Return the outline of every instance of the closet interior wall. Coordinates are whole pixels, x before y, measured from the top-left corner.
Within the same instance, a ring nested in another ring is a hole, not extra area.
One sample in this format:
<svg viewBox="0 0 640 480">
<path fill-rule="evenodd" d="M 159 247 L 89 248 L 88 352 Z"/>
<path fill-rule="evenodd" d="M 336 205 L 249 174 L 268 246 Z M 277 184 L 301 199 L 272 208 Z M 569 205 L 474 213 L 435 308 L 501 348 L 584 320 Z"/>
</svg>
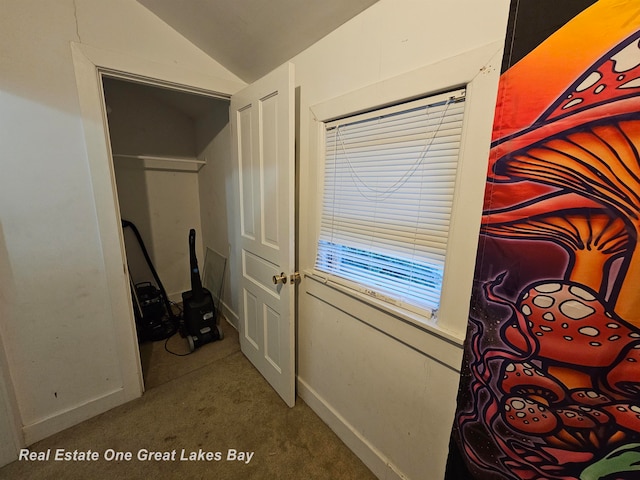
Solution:
<svg viewBox="0 0 640 480">
<path fill-rule="evenodd" d="M 227 100 L 107 77 L 102 77 L 118 199 L 121 217 L 134 223 L 138 229 L 170 300 L 176 302 L 181 301 L 181 293 L 190 289 L 188 234 L 191 228 L 196 229 L 196 250 L 201 271 L 203 270 L 206 251 L 210 249 L 228 258 L 230 248 L 226 181 L 230 156 L 229 109 Z M 228 305 L 231 301 L 223 296 L 222 302 Z M 224 285 L 230 285 L 226 277 Z"/>
</svg>

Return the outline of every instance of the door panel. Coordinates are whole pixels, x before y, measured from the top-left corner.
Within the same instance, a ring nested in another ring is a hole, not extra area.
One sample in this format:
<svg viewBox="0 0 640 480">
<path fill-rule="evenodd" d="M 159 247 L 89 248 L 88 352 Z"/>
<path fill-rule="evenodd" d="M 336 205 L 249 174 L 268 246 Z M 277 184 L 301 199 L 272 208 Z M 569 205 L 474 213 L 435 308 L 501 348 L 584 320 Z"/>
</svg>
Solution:
<svg viewBox="0 0 640 480">
<path fill-rule="evenodd" d="M 279 207 L 279 182 L 282 174 L 279 170 L 282 165 L 278 158 L 279 151 L 277 142 L 278 136 L 278 103 L 282 100 L 277 94 L 264 99 L 261 103 L 262 115 L 261 119 L 263 131 L 262 140 L 262 170 L 261 183 L 262 201 L 263 239 L 263 244 L 277 250 L 279 249 L 279 225 L 278 221 Z"/>
<path fill-rule="evenodd" d="M 239 264 L 241 296 L 240 309 L 240 340 L 242 351 L 270 383 L 288 405 L 295 405 L 295 323 L 294 310 L 296 289 L 290 282 L 274 284 L 274 278 L 283 274 L 287 281 L 295 266 L 294 226 L 294 98 L 293 65 L 287 64 L 259 80 L 232 97 L 230 114 L 234 138 L 234 153 L 239 171 L 239 202 L 241 219 L 238 234 L 240 245 Z"/>
<path fill-rule="evenodd" d="M 261 341 L 259 337 L 260 329 L 259 330 L 258 304 L 259 304 L 258 300 L 251 292 L 243 288 L 245 310 L 244 321 L 244 334 L 242 337 L 248 342 L 257 350 L 259 350 L 259 345 Z"/>
<path fill-rule="evenodd" d="M 252 121 L 253 111 L 250 104 L 237 113 L 238 120 L 238 128 L 234 131 L 238 132 L 238 140 L 239 152 L 238 156 L 239 170 L 241 174 L 240 201 L 242 236 L 251 239 L 255 239 L 256 225 L 256 221 L 254 209 L 255 203 L 253 197 L 255 189 L 253 173 L 258 167 L 252 163 L 256 160 L 252 154 Z"/>
<path fill-rule="evenodd" d="M 280 323 L 282 318 L 278 312 L 267 305 L 265 305 L 265 322 L 266 326 L 265 330 L 266 334 L 265 343 L 265 357 L 277 371 L 282 371 L 280 354 L 281 352 L 280 337 L 278 333 L 281 329 Z"/>
</svg>

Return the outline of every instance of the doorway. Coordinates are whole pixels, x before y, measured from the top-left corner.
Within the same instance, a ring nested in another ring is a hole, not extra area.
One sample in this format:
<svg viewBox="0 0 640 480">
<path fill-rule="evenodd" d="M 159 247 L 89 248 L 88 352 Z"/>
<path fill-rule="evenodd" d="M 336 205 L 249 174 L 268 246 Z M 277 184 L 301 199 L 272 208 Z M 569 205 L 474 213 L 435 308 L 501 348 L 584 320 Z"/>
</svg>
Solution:
<svg viewBox="0 0 640 480">
<path fill-rule="evenodd" d="M 229 99 L 120 78 L 101 74 L 119 217 L 136 225 L 174 311 L 179 316 L 182 292 L 190 290 L 188 235 L 190 229 L 196 229 L 196 252 L 205 288 L 210 288 L 218 307 L 231 304 L 231 292 L 223 287 L 229 285 L 229 268 L 219 267 L 226 264 L 229 256 L 230 233 L 228 217 L 230 193 L 226 181 L 230 162 Z M 213 361 L 234 347 L 234 333 L 223 317 L 218 319 L 229 340 L 205 345 L 191 354 L 186 339 L 177 334 L 165 340 L 139 342 L 140 362 L 145 388 L 152 388 Z M 128 245 L 125 237 L 125 248 L 130 277 L 141 283 L 148 272 L 143 258 Z M 183 360 L 177 356 L 190 356 Z"/>
</svg>

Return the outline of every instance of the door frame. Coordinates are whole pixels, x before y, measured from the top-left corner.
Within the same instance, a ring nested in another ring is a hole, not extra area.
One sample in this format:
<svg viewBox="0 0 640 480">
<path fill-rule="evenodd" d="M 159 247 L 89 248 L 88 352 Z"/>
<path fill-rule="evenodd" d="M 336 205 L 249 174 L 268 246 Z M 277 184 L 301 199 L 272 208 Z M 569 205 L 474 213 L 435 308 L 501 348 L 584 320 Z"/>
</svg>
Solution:
<svg viewBox="0 0 640 480">
<path fill-rule="evenodd" d="M 109 136 L 109 127 L 104 107 L 103 76 L 122 79 L 144 84 L 224 99 L 229 99 L 232 94 L 243 88 L 246 84 L 213 77 L 180 68 L 108 51 L 73 42 L 71 46 L 90 174 L 94 195 L 99 234 L 110 301 L 109 306 L 113 322 L 117 356 L 122 374 L 122 391 L 106 405 L 93 405 L 87 413 L 92 416 L 112 407 L 141 396 L 144 390 L 143 378 L 126 264 L 126 258 Z"/>
<path fill-rule="evenodd" d="M 9 365 L 7 359 L 5 347 L 5 343 L 0 332 L 0 436 L 4 441 L 0 448 L 0 467 L 1 467 L 17 459 L 19 450 L 25 446 L 25 440 L 22 431 L 21 419 L 14 388 L 9 371 Z"/>
</svg>

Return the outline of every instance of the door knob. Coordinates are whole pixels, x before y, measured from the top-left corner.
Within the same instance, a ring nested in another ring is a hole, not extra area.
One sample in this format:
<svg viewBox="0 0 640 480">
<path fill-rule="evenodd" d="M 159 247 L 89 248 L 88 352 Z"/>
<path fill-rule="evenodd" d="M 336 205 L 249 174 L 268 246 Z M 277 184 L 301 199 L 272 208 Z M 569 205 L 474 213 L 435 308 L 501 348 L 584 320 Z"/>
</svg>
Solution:
<svg viewBox="0 0 640 480">
<path fill-rule="evenodd" d="M 274 275 L 272 278 L 273 283 L 276 285 L 280 283 L 285 284 L 287 283 L 287 275 L 283 272 L 282 271 L 280 275 Z"/>
</svg>

